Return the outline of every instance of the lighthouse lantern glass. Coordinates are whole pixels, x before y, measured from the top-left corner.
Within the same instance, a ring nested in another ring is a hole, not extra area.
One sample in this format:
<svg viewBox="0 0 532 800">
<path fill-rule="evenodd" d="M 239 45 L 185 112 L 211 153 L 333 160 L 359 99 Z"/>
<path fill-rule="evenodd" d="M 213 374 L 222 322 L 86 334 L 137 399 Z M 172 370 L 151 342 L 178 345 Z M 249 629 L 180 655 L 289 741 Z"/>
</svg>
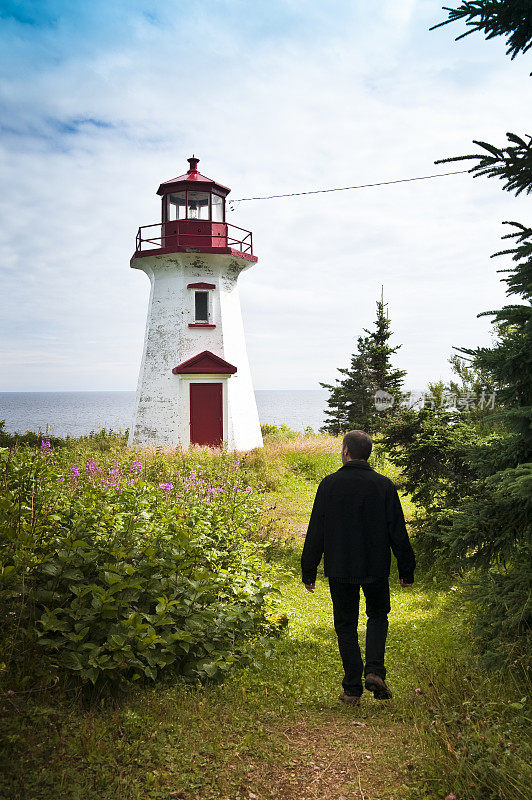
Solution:
<svg viewBox="0 0 532 800">
<path fill-rule="evenodd" d="M 167 195 L 167 220 L 170 221 L 185 219 L 186 215 L 186 197 L 185 192 L 176 193 Z"/>
<path fill-rule="evenodd" d="M 208 192 L 187 191 L 187 215 L 189 219 L 196 219 L 207 220 L 210 218 L 209 211 L 209 204 L 210 196 Z"/>
<path fill-rule="evenodd" d="M 224 222 L 224 198 L 214 193 L 212 195 L 212 222 Z"/>
</svg>

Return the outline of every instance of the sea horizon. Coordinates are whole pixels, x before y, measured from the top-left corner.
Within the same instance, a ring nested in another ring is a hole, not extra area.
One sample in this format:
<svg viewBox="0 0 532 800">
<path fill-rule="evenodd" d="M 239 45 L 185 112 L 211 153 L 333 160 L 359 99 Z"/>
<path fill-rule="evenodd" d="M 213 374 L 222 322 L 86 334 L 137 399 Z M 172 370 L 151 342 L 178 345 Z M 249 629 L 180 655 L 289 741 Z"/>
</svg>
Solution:
<svg viewBox="0 0 532 800">
<path fill-rule="evenodd" d="M 125 430 L 131 426 L 136 390 L 109 390 L 93 389 L 89 390 L 31 390 L 25 391 L 13 390 L 0 392 L 0 420 L 5 420 L 5 430 L 9 433 L 22 432 L 30 430 L 60 437 L 71 436 L 81 436 L 100 429 Z M 311 427 L 316 433 L 325 422 L 324 411 L 327 405 L 328 389 L 255 389 L 255 396 L 261 424 L 284 425 L 292 429 L 301 431 Z"/>
</svg>

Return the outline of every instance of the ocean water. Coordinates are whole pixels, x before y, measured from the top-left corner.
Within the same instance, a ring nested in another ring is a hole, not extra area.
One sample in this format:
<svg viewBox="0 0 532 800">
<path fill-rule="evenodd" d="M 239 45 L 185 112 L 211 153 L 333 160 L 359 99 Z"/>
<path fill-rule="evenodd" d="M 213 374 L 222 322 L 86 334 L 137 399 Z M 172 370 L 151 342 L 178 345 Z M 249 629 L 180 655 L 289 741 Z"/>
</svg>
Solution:
<svg viewBox="0 0 532 800">
<path fill-rule="evenodd" d="M 5 430 L 9 432 L 23 432 L 27 429 L 52 433 L 58 437 L 82 435 L 101 428 L 118 430 L 130 427 L 134 407 L 135 391 L 82 392 L 0 392 L 0 420 L 5 419 Z M 303 430 L 308 426 L 317 431 L 323 423 L 328 391 L 321 390 L 259 390 L 255 392 L 260 422 L 278 425 L 286 425 L 294 430 Z"/>
</svg>

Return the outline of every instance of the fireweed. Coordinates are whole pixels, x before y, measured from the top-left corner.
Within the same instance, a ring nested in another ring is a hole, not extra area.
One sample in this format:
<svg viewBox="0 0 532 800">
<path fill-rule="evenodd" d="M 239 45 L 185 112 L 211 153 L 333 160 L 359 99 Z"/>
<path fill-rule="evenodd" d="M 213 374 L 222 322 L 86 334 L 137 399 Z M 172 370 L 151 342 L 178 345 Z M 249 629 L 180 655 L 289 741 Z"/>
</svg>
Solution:
<svg viewBox="0 0 532 800">
<path fill-rule="evenodd" d="M 141 679 L 155 680 L 162 672 L 172 670 L 192 680 L 222 676 L 232 665 L 250 659 L 254 643 L 279 633 L 279 624 L 270 620 L 273 588 L 261 575 L 260 549 L 253 541 L 262 510 L 260 494 L 252 492 L 239 463 L 228 459 L 216 481 L 193 470 L 178 469 L 173 459 L 146 464 L 128 454 L 110 463 L 94 457 L 67 464 L 64 453 L 56 455 L 46 441 L 38 451 L 27 448 L 0 451 L 0 479 L 3 497 L 0 506 L 0 617 L 2 624 L 2 660 L 21 674 L 37 672 L 48 680 L 52 675 L 66 681 L 126 683 Z"/>
</svg>

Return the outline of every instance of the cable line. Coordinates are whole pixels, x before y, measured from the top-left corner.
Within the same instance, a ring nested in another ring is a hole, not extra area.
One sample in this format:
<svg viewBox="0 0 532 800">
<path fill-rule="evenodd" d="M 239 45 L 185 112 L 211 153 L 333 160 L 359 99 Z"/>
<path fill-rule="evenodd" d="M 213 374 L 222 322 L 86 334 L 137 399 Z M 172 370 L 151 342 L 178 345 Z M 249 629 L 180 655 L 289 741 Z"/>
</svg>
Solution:
<svg viewBox="0 0 532 800">
<path fill-rule="evenodd" d="M 297 192 L 265 196 L 249 197 L 234 199 L 227 201 L 231 204 L 248 201 L 277 199 L 279 198 L 335 192 L 381 186 L 408 182 L 425 180 L 453 175 L 465 173 L 471 170 L 462 170 L 425 176 L 394 180 L 358 185 L 335 188 Z"/>
</svg>

